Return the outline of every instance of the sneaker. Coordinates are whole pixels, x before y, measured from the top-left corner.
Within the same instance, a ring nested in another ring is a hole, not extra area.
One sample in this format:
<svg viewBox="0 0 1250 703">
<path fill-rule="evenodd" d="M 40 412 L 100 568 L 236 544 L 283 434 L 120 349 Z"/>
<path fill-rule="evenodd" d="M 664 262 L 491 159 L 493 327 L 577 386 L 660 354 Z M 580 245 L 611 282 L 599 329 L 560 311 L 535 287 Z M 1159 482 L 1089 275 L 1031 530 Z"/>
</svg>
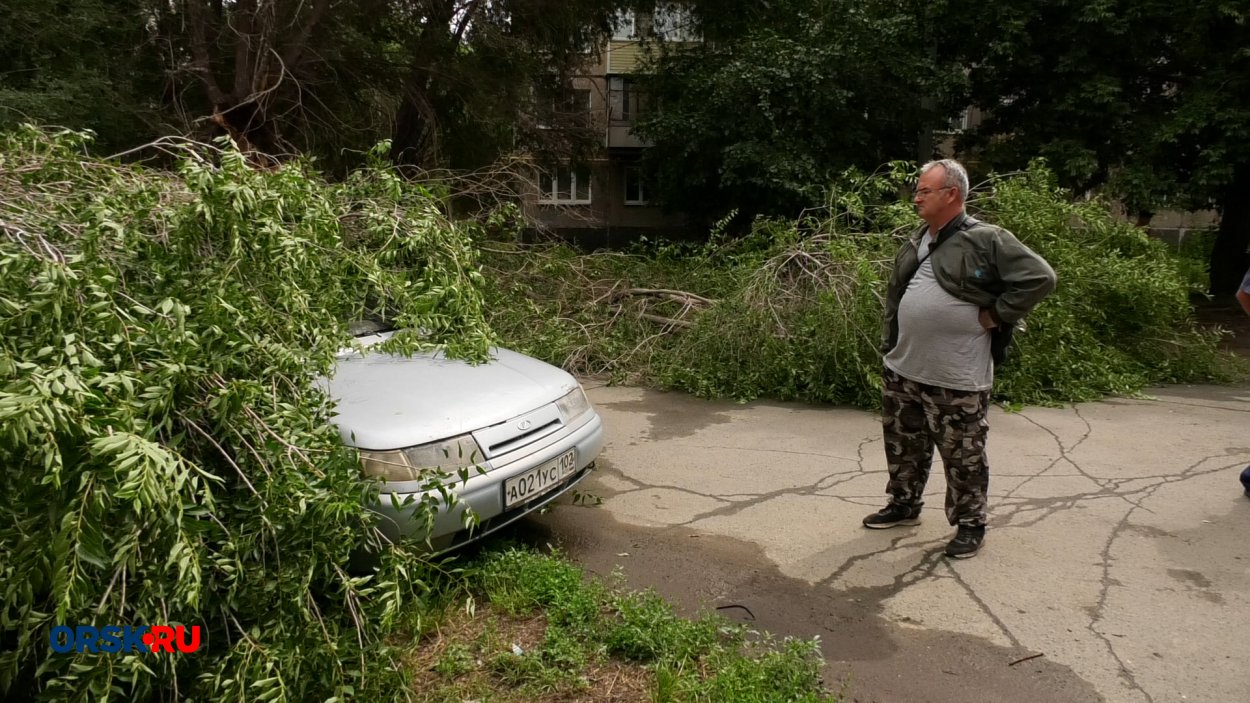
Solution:
<svg viewBox="0 0 1250 703">
<path fill-rule="evenodd" d="M 892 503 L 879 511 L 864 518 L 862 522 L 865 527 L 875 529 L 885 529 L 901 525 L 910 526 L 919 524 L 920 507 L 914 507 L 910 508 Z"/>
<path fill-rule="evenodd" d="M 959 524 L 956 537 L 950 541 L 945 549 L 946 556 L 953 558 L 969 558 L 975 556 L 981 547 L 985 534 L 985 526 L 976 527 Z"/>
</svg>

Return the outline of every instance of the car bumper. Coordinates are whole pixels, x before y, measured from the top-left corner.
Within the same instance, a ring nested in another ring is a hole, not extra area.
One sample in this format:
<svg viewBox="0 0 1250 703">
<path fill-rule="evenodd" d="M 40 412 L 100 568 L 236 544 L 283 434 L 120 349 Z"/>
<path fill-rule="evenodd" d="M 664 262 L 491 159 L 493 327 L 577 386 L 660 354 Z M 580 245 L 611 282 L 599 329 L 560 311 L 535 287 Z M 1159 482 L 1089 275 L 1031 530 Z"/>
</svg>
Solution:
<svg viewBox="0 0 1250 703">
<path fill-rule="evenodd" d="M 604 443 L 603 423 L 596 412 L 590 419 L 568 433 L 551 438 L 542 447 L 530 450 L 518 458 L 502 457 L 502 464 L 492 460 L 490 471 L 449 487 L 449 491 L 459 497 L 459 503 L 449 508 L 436 491 L 381 494 L 376 504 L 370 506 L 380 517 L 378 529 L 390 541 L 409 540 L 427 541 L 434 552 L 443 552 L 481 538 L 544 506 L 564 494 L 587 476 Z M 555 459 L 571 448 L 575 450 L 575 471 L 551 489 L 519 505 L 504 507 L 504 481 Z M 422 521 L 413 518 L 414 507 L 432 501 L 439 505 L 432 529 L 427 531 Z M 466 509 L 471 509 L 478 519 L 477 525 L 466 529 L 464 522 Z"/>
</svg>

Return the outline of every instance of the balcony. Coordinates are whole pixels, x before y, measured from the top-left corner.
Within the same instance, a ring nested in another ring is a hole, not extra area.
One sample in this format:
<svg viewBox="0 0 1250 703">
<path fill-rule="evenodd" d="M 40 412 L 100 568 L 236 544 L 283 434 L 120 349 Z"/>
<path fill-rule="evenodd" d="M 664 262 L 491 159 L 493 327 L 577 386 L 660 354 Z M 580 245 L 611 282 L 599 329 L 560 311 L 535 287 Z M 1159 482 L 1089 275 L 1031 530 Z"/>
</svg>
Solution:
<svg viewBox="0 0 1250 703">
<path fill-rule="evenodd" d="M 633 133 L 633 128 L 639 118 L 645 114 L 651 102 L 649 96 L 638 88 L 634 82 L 627 77 L 614 76 L 609 78 L 607 148 L 642 148 L 650 145 Z"/>
</svg>

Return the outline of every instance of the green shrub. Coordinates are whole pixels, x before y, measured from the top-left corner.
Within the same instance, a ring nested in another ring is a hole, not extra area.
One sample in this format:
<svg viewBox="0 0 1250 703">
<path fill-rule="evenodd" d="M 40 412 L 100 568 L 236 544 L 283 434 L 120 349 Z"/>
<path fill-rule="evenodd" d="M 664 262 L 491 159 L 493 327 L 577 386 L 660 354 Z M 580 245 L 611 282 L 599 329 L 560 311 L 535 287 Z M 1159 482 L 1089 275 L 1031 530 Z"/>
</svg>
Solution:
<svg viewBox="0 0 1250 703">
<path fill-rule="evenodd" d="M 1051 262 L 1059 277 L 1058 289 L 1026 319 L 1026 331 L 1019 335 L 1015 358 L 996 379 L 996 394 L 1009 401 L 1030 403 L 1065 400 L 1091 400 L 1107 394 L 1133 394 L 1152 384 L 1231 380 L 1241 373 L 1241 365 L 1218 349 L 1220 333 L 1197 326 L 1188 299 L 1195 286 L 1188 266 L 1172 249 L 1135 226 L 1112 215 L 1110 207 L 1099 201 L 1074 202 L 1055 186 L 1051 173 L 1036 165 L 1026 173 L 997 181 L 993 193 L 977 202 L 987 218 L 1009 229 Z"/>
<path fill-rule="evenodd" d="M 466 233 L 443 218 L 430 192 L 404 185 L 384 168 L 369 168 L 331 185 L 298 161 L 272 169 L 253 170 L 238 151 L 164 144 L 179 160 L 176 173 L 102 162 L 82 155 L 86 135 L 26 129 L 0 137 L 0 491 L 0 697 L 30 695 L 51 700 L 154 699 L 298 701 L 358 697 L 374 701 L 403 698 L 404 676 L 384 638 L 424 586 L 422 561 L 402 549 L 389 550 L 371 575 L 348 574 L 348 556 L 372 534 L 372 515 L 363 509 L 358 456 L 342 445 L 318 381 L 350 338 L 345 323 L 367 312 L 386 315 L 458 353 L 481 357 L 489 344 L 474 253 Z M 201 625 L 208 635 L 195 655 L 55 654 L 48 647 L 53 625 L 147 625 L 167 623 Z M 410 337 L 394 347 L 411 350 L 419 343 Z"/>
<path fill-rule="evenodd" d="M 487 252 L 488 317 L 506 343 L 579 373 L 605 375 L 614 381 L 647 384 L 714 397 L 788 399 L 876 407 L 879 403 L 881 302 L 896 249 L 918 222 L 904 197 L 914 166 L 892 163 L 887 172 L 870 175 L 849 173 L 830 192 L 826 205 L 794 221 L 760 219 L 746 237 L 731 240 L 714 231 L 707 245 L 649 245 L 624 253 L 579 254 L 560 246 Z M 1191 261 L 1113 214 L 1100 201 L 1074 202 L 1040 164 L 1026 172 L 996 179 L 972 198 L 968 209 L 980 218 L 1004 226 L 1046 258 L 1058 272 L 1059 286 L 1026 320 L 1009 363 L 996 374 L 995 398 L 1010 403 L 1048 403 L 1096 399 L 1108 394 L 1133 394 L 1154 383 L 1226 381 L 1237 377 L 1245 366 L 1217 349 L 1220 333 L 1197 326 L 1188 301 L 1197 284 Z M 641 288 L 691 292 L 711 302 L 676 297 L 624 295 Z"/>
</svg>

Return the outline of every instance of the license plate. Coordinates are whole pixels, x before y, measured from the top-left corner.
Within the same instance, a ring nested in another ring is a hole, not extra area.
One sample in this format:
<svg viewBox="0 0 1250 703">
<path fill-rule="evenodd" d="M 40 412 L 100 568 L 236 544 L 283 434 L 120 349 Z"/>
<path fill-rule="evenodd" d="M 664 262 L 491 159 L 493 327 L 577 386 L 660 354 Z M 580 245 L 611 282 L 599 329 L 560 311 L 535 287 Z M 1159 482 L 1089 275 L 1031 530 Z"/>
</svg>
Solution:
<svg viewBox="0 0 1250 703">
<path fill-rule="evenodd" d="M 551 461 L 505 481 L 504 488 L 504 504 L 505 508 L 527 501 L 552 489 L 564 479 L 575 471 L 575 450 L 570 450 L 564 454 Z"/>
</svg>

